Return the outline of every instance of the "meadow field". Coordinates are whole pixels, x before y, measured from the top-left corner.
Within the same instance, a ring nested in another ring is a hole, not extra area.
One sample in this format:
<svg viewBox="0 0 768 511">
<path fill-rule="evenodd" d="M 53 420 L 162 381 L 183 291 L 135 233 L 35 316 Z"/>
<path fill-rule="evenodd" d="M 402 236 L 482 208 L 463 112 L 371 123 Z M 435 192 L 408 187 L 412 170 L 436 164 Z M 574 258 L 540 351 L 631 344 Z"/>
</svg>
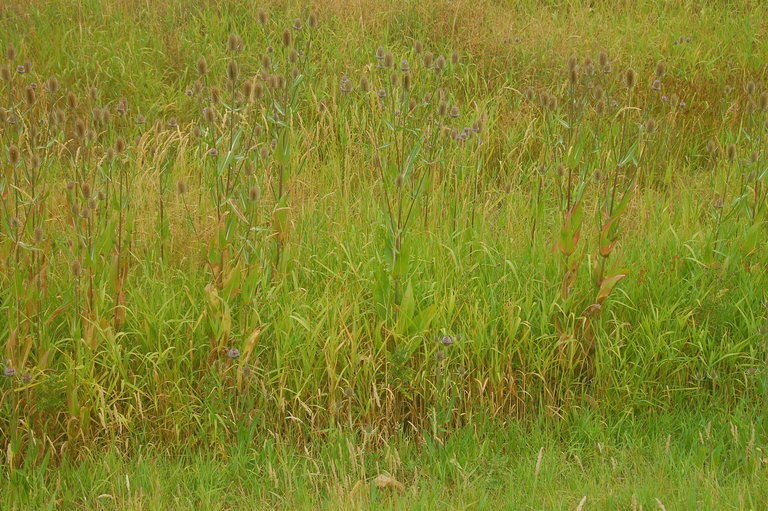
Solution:
<svg viewBox="0 0 768 511">
<path fill-rule="evenodd" d="M 272 0 L 3 0 L 0 4 L 0 446 L 0 508 L 13 510 L 468 509 L 613 510 L 768 509 L 768 20 L 765 1 L 493 0 Z"/>
</svg>

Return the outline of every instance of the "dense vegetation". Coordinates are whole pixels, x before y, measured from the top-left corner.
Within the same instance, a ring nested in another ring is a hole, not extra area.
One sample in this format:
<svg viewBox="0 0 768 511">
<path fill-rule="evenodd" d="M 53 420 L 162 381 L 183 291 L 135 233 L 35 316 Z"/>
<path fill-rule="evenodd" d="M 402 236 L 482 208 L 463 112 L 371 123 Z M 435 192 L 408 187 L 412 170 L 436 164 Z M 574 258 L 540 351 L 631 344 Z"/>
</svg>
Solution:
<svg viewBox="0 0 768 511">
<path fill-rule="evenodd" d="M 768 29 L 760 2 L 460 2 L 328 2 L 315 8 L 290 1 L 255 7 L 246 2 L 23 1 L 6 0 L 0 11 L 0 282 L 0 441 L 5 504 L 13 508 L 238 508 L 259 503 L 290 507 L 601 508 L 764 508 L 768 426 L 764 418 L 768 380 L 768 241 Z"/>
</svg>

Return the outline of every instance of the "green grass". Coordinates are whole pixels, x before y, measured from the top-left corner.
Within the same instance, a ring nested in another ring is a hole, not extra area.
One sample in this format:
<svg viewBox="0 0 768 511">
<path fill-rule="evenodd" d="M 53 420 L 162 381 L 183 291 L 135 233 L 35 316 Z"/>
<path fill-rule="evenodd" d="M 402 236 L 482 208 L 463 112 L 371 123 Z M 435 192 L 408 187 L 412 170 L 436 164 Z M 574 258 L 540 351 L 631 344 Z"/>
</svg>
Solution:
<svg viewBox="0 0 768 511">
<path fill-rule="evenodd" d="M 577 509 L 630 508 L 633 494 L 643 509 L 762 509 L 767 445 L 764 412 L 768 399 L 768 228 L 768 31 L 760 2 L 442 2 L 328 2 L 318 8 L 319 24 L 312 28 L 308 7 L 296 1 L 269 5 L 266 24 L 248 1 L 200 3 L 176 0 L 153 6 L 132 1 L 7 1 L 0 8 L 0 45 L 17 51 L 0 59 L 0 362 L 0 494 L 10 508 L 378 508 Z M 405 490 L 375 490 L 374 477 L 388 471 Z M 233 32 L 241 36 L 245 49 L 227 48 Z M 209 72 L 197 73 L 203 56 Z"/>
<path fill-rule="evenodd" d="M 442 443 L 430 439 L 417 444 L 405 438 L 396 438 L 384 448 L 373 450 L 365 435 L 340 430 L 327 442 L 300 449 L 270 439 L 253 446 L 249 441 L 235 443 L 216 452 L 171 452 L 151 446 L 131 450 L 129 456 L 117 449 L 68 461 L 55 474 L 32 468 L 16 471 L 3 504 L 10 509 L 251 509 L 255 506 L 282 509 L 575 509 L 586 495 L 585 509 L 661 509 L 656 500 L 668 509 L 763 509 L 767 503 L 763 488 L 766 482 L 765 452 L 751 444 L 753 426 L 763 434 L 765 425 L 746 422 L 752 417 L 743 412 L 722 420 L 711 421 L 709 414 L 684 412 L 660 415 L 640 421 L 627 414 L 623 422 L 609 425 L 594 413 L 582 412 L 556 424 L 483 423 L 457 431 Z M 375 477 L 386 473 L 403 485 L 402 489 L 377 488 Z"/>
</svg>

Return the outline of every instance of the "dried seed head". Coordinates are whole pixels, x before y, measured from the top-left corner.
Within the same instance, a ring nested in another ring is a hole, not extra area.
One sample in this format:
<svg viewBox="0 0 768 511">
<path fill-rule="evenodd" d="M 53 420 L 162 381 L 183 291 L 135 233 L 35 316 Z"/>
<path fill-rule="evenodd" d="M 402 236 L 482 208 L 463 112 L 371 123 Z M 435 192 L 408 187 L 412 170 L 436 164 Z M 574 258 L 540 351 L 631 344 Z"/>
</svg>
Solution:
<svg viewBox="0 0 768 511">
<path fill-rule="evenodd" d="M 87 201 L 87 205 L 88 209 L 92 210 L 96 209 L 97 205 L 97 204 L 96 200 L 92 197 Z"/>
<path fill-rule="evenodd" d="M 458 106 L 457 105 L 453 105 L 450 110 L 450 116 L 453 118 L 458 118 L 460 114 L 460 110 Z"/>
<path fill-rule="evenodd" d="M 257 185 L 253 185 L 255 186 L 250 187 L 248 193 L 248 197 L 250 201 L 255 202 L 259 200 L 260 198 L 261 193 L 260 189 Z"/>
<path fill-rule="evenodd" d="M 13 232 L 14 232 L 18 231 L 21 227 L 21 222 L 16 216 L 12 216 L 9 220 L 10 227 Z"/>
<path fill-rule="evenodd" d="M 575 67 L 571 69 L 570 68 L 568 78 L 569 76 L 569 83 L 571 87 L 575 87 L 578 83 L 578 68 Z"/>
<path fill-rule="evenodd" d="M 229 60 L 227 70 L 227 75 L 230 81 L 236 82 L 239 76 L 239 67 L 236 60 Z"/>
<path fill-rule="evenodd" d="M 82 266 L 79 260 L 75 259 L 71 264 L 71 265 L 70 269 L 72 274 L 75 278 L 79 278 L 81 276 L 82 272 Z"/>
<path fill-rule="evenodd" d="M 404 176 L 401 172 L 400 174 L 398 174 L 395 180 L 395 185 L 397 188 L 401 188 L 403 186 L 404 182 Z"/>
<path fill-rule="evenodd" d="M 117 154 L 121 154 L 125 151 L 126 147 L 126 143 L 124 138 L 119 136 L 116 140 L 115 145 L 115 151 Z"/>
<path fill-rule="evenodd" d="M 67 96 L 67 101 L 69 108 L 74 110 L 77 106 L 78 101 L 76 95 L 72 92 L 70 91 Z"/>
<path fill-rule="evenodd" d="M 0 78 L 4 81 L 8 82 L 12 79 L 12 75 L 10 69 L 7 65 L 4 65 L 0 70 Z"/>
<path fill-rule="evenodd" d="M 393 67 L 394 63 L 394 59 L 393 54 L 389 52 L 385 54 L 384 59 L 384 66 L 385 68 L 389 68 Z"/>
<path fill-rule="evenodd" d="M 567 66 L 569 71 L 572 71 L 576 69 L 578 65 L 578 57 L 575 55 L 571 55 L 568 60 L 567 62 Z"/>
<path fill-rule="evenodd" d="M 646 132 L 651 133 L 655 132 L 656 126 L 655 121 L 652 119 L 648 119 L 645 126 Z"/>
<path fill-rule="evenodd" d="M 598 58 L 598 61 L 601 67 L 605 68 L 605 67 L 609 66 L 610 62 L 607 54 L 605 51 L 601 51 Z"/>
<path fill-rule="evenodd" d="M 375 53 L 375 58 L 380 61 L 384 59 L 385 57 L 385 51 L 383 47 L 384 46 L 378 46 Z"/>
<path fill-rule="evenodd" d="M 91 86 L 89 90 L 89 97 L 91 101 L 95 102 L 98 98 L 98 90 L 95 86 Z"/>
<path fill-rule="evenodd" d="M 214 104 L 220 103 L 221 98 L 221 94 L 219 88 L 217 87 L 211 87 L 211 102 L 216 103 Z"/>
<path fill-rule="evenodd" d="M 435 62 L 435 66 L 434 67 L 437 72 L 442 72 L 445 67 L 446 62 L 444 57 L 441 55 L 438 57 Z"/>
<path fill-rule="evenodd" d="M 201 56 L 198 60 L 197 63 L 197 68 L 198 74 L 202 76 L 207 74 L 208 72 L 208 66 L 207 62 L 205 58 Z"/>
<path fill-rule="evenodd" d="M 263 25 L 267 23 L 268 19 L 267 13 L 262 9 L 259 9 L 257 14 L 258 22 Z"/>
<path fill-rule="evenodd" d="M 312 28 L 313 28 L 317 27 L 318 21 L 318 17 L 317 13 L 313 11 L 314 12 L 311 12 L 308 18 L 308 25 Z"/>
<path fill-rule="evenodd" d="M 453 65 L 457 65 L 459 63 L 460 59 L 459 52 L 456 50 L 455 49 L 452 53 L 451 58 L 451 62 Z"/>
<path fill-rule="evenodd" d="M 557 108 L 558 100 L 557 102 L 557 97 L 551 94 L 548 98 L 548 109 L 551 111 L 555 111 Z"/>
<path fill-rule="evenodd" d="M 109 109 L 110 108 L 106 106 L 102 109 L 101 110 L 100 119 L 103 124 L 109 124 L 111 120 L 111 113 Z"/>
<path fill-rule="evenodd" d="M 402 74 L 402 87 L 405 91 L 410 90 L 411 84 L 411 78 L 410 73 L 406 73 L 408 72 Z"/>
<path fill-rule="evenodd" d="M 287 47 L 291 46 L 292 42 L 292 35 L 290 30 L 286 28 L 283 32 L 282 35 L 282 42 L 285 47 Z"/>
<path fill-rule="evenodd" d="M 632 68 L 628 68 L 625 73 L 625 82 L 628 89 L 630 89 L 634 88 L 636 80 L 636 77 L 635 72 Z"/>
<path fill-rule="evenodd" d="M 15 145 L 11 145 L 9 148 L 9 159 L 10 163 L 14 166 L 18 164 L 21 158 L 20 152 L 19 148 Z"/>
<path fill-rule="evenodd" d="M 661 60 L 659 60 L 656 65 L 655 74 L 657 78 L 661 78 L 665 76 L 666 74 L 666 67 L 665 63 Z"/>
<path fill-rule="evenodd" d="M 707 143 L 707 152 L 711 155 L 715 156 L 717 155 L 719 151 L 719 147 L 717 143 L 714 139 L 710 139 Z"/>
<path fill-rule="evenodd" d="M 289 61 L 292 63 L 296 63 L 298 60 L 298 54 L 295 49 L 292 49 L 290 53 L 289 54 Z"/>
<path fill-rule="evenodd" d="M 758 103 L 760 109 L 764 112 L 768 112 L 768 91 L 765 91 L 760 95 Z"/>
<path fill-rule="evenodd" d="M 442 100 L 439 104 L 438 109 L 438 114 L 441 116 L 445 116 L 448 112 L 448 107 L 446 102 Z"/>
<path fill-rule="evenodd" d="M 736 147 L 734 144 L 728 144 L 726 152 L 726 156 L 729 161 L 731 161 L 735 160 L 737 154 Z"/>
<path fill-rule="evenodd" d="M 146 119 L 145 118 L 143 115 L 139 114 L 140 115 L 137 115 L 135 119 L 135 123 L 138 125 L 142 125 L 146 123 Z"/>
<path fill-rule="evenodd" d="M 6 57 L 9 61 L 13 61 L 15 60 L 17 55 L 15 47 L 12 45 L 8 45 L 6 48 Z"/>
<path fill-rule="evenodd" d="M 421 41 L 419 40 L 415 40 L 413 46 L 414 51 L 416 54 L 420 54 L 423 50 L 423 45 Z"/>
<path fill-rule="evenodd" d="M 263 85 L 259 82 L 255 82 L 254 84 L 254 88 L 253 93 L 254 99 L 258 99 L 257 100 L 261 98 L 263 94 Z"/>
<path fill-rule="evenodd" d="M 300 31 L 303 27 L 303 25 L 301 19 L 297 17 L 298 18 L 295 18 L 292 28 L 297 31 Z"/>
<path fill-rule="evenodd" d="M 91 212 L 87 205 L 84 205 L 80 212 L 80 215 L 83 219 L 87 219 L 91 217 Z"/>
<path fill-rule="evenodd" d="M 44 239 L 44 234 L 42 228 L 38 226 L 38 227 L 35 228 L 34 233 L 34 239 L 36 243 L 41 243 Z"/>
<path fill-rule="evenodd" d="M 750 155 L 750 163 L 753 165 L 757 163 L 759 158 L 759 154 L 757 151 L 753 151 Z"/>
<path fill-rule="evenodd" d="M 534 101 L 536 97 L 535 90 L 531 87 L 527 87 L 525 90 L 524 94 L 524 98 L 528 101 Z"/>
<path fill-rule="evenodd" d="M 403 59 L 400 64 L 400 70 L 403 72 L 408 72 L 410 69 L 409 65 L 407 60 Z"/>
<path fill-rule="evenodd" d="M 8 111 L 4 108 L 0 107 L 0 123 L 4 123 L 7 122 L 8 118 Z"/>
<path fill-rule="evenodd" d="M 366 93 L 368 93 L 370 89 L 370 84 L 368 79 L 366 76 L 362 76 L 360 80 L 360 88 L 361 92 Z"/>
<path fill-rule="evenodd" d="M 662 87 L 661 81 L 658 79 L 656 79 L 652 82 L 651 89 L 656 91 L 660 91 Z"/>
<path fill-rule="evenodd" d="M 177 181 L 177 192 L 179 195 L 183 195 L 187 193 L 187 187 L 186 183 L 182 180 Z"/>
<path fill-rule="evenodd" d="M 409 102 L 409 111 L 412 111 L 416 108 L 417 104 L 417 99 L 412 97 Z"/>
<path fill-rule="evenodd" d="M 426 52 L 424 55 L 423 60 L 424 66 L 427 68 L 431 68 L 433 61 L 434 55 L 430 52 Z"/>
<path fill-rule="evenodd" d="M 394 71 L 393 70 L 390 74 L 390 82 L 393 86 L 394 85 L 398 83 L 398 76 L 396 72 Z"/>
<path fill-rule="evenodd" d="M 81 188 L 81 192 L 84 198 L 87 199 L 91 196 L 91 188 L 89 183 L 86 182 L 82 184 Z"/>
<path fill-rule="evenodd" d="M 46 82 L 45 89 L 46 87 L 47 92 L 52 93 L 50 94 L 56 93 L 59 87 L 58 81 L 55 76 L 51 76 Z"/>
<path fill-rule="evenodd" d="M 228 36 L 227 48 L 229 52 L 234 53 L 238 53 L 242 51 L 244 47 L 243 39 L 238 35 L 233 33 Z"/>
<path fill-rule="evenodd" d="M 99 190 L 96 195 L 97 200 L 102 201 L 106 200 L 106 195 L 104 191 L 103 190 Z"/>
<path fill-rule="evenodd" d="M 748 95 L 753 95 L 756 91 L 756 86 L 755 82 L 750 80 L 747 84 L 746 83 L 745 89 Z"/>
</svg>

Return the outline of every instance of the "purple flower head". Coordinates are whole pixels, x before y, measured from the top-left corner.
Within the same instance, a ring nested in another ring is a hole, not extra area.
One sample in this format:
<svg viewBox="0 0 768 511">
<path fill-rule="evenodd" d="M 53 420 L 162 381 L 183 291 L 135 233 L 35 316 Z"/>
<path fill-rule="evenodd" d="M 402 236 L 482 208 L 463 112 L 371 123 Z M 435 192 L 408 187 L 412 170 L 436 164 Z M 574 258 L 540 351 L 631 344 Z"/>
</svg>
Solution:
<svg viewBox="0 0 768 511">
<path fill-rule="evenodd" d="M 446 336 L 441 337 L 440 341 L 442 345 L 447 346 L 451 346 L 455 340 L 451 337 L 446 335 Z"/>
<path fill-rule="evenodd" d="M 6 366 L 4 369 L 4 375 L 7 377 L 14 377 L 16 374 L 16 370 L 14 367 L 10 366 Z"/>
<path fill-rule="evenodd" d="M 239 349 L 235 348 L 230 348 L 227 352 L 227 356 L 231 359 L 235 359 L 239 358 L 240 354 L 240 353 Z"/>
</svg>

